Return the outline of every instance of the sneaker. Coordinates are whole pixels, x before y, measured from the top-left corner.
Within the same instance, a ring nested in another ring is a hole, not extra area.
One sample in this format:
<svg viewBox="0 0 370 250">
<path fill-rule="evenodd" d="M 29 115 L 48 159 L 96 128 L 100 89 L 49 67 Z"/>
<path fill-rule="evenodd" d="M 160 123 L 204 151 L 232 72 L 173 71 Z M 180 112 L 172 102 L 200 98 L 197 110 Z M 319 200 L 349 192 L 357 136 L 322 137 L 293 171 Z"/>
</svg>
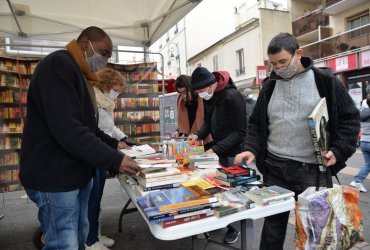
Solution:
<svg viewBox="0 0 370 250">
<path fill-rule="evenodd" d="M 107 247 L 112 247 L 115 243 L 115 241 L 114 240 L 107 237 L 108 236 L 99 235 L 98 237 L 101 244 L 102 244 Z"/>
<path fill-rule="evenodd" d="M 224 237 L 224 242 L 228 244 L 231 244 L 236 242 L 237 241 L 240 234 L 240 232 L 235 229 L 231 227 L 228 227 L 228 230 L 225 236 Z"/>
<path fill-rule="evenodd" d="M 206 239 L 210 238 L 210 234 L 207 232 L 199 234 L 197 236 L 198 239 Z"/>
<path fill-rule="evenodd" d="M 354 179 L 350 184 L 351 186 L 357 188 L 360 192 L 364 192 L 366 193 L 367 191 L 364 186 L 363 186 L 361 182 L 356 182 Z"/>
<path fill-rule="evenodd" d="M 102 243 L 98 241 L 99 242 L 97 242 L 91 246 L 87 246 L 85 243 L 85 250 L 109 250 L 109 248 L 108 248 L 102 244 Z"/>
</svg>

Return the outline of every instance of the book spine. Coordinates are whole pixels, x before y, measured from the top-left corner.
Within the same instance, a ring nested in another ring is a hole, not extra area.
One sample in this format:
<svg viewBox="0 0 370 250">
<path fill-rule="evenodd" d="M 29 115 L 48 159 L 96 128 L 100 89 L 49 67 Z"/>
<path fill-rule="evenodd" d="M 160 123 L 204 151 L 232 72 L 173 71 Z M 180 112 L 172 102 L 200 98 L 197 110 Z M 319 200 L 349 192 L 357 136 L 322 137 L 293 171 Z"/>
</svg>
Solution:
<svg viewBox="0 0 370 250">
<path fill-rule="evenodd" d="M 201 215 L 196 215 L 183 218 L 176 219 L 168 221 L 162 223 L 162 227 L 165 228 L 166 228 L 177 225 L 183 224 L 189 222 L 194 221 L 208 217 L 212 215 L 213 214 L 199 214 Z"/>
<path fill-rule="evenodd" d="M 312 140 L 314 148 L 314 153 L 316 158 L 319 165 L 323 165 L 323 161 L 322 159 L 320 145 L 318 140 L 316 131 L 314 121 L 310 121 L 309 124 Z"/>
<path fill-rule="evenodd" d="M 260 180 L 260 176 L 253 176 L 255 177 L 251 177 L 247 179 L 238 180 L 231 183 L 230 184 L 231 187 L 235 187 L 240 185 L 247 184 L 251 182 L 257 181 Z"/>
<path fill-rule="evenodd" d="M 176 183 L 172 184 L 168 184 L 156 186 L 150 187 L 143 187 L 143 190 L 146 191 L 158 190 L 163 189 L 175 188 L 180 186 L 180 183 Z"/>
<path fill-rule="evenodd" d="M 204 209 L 202 210 L 196 211 L 185 214 L 180 214 L 172 216 L 161 218 L 150 220 L 148 221 L 151 223 L 156 223 L 163 222 L 171 220 L 183 218 L 196 215 L 211 213 L 211 209 Z"/>
<path fill-rule="evenodd" d="M 187 208 L 181 209 L 167 213 L 154 215 L 148 217 L 148 219 L 149 221 L 162 218 L 171 217 L 178 215 L 186 214 L 201 210 L 210 209 L 214 207 L 212 204 L 208 204 L 206 205 L 201 205 Z"/>
<path fill-rule="evenodd" d="M 198 199 L 185 202 L 172 204 L 160 206 L 158 208 L 159 211 L 162 212 L 167 210 L 171 210 L 183 208 L 199 205 L 211 203 L 217 201 L 217 198 L 213 197 L 212 198 L 202 199 Z"/>
</svg>

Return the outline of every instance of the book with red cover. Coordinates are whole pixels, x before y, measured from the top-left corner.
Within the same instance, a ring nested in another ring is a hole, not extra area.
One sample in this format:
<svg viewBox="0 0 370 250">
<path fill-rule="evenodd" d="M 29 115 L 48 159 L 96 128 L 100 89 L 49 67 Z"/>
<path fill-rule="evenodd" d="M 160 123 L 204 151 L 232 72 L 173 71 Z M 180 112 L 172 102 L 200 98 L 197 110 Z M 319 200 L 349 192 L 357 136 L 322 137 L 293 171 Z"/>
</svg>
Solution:
<svg viewBox="0 0 370 250">
<path fill-rule="evenodd" d="M 233 178 L 239 176 L 253 176 L 255 173 L 256 172 L 252 169 L 244 167 L 238 166 L 231 166 L 227 167 L 222 167 L 217 169 L 216 175 L 227 179 L 229 178 Z"/>
<path fill-rule="evenodd" d="M 193 221 L 199 220 L 205 218 L 206 218 L 213 215 L 214 213 L 213 209 L 210 213 L 195 215 L 187 217 L 181 218 L 176 219 L 162 222 L 161 224 L 163 228 L 167 228 L 173 226 L 182 224 Z"/>
</svg>

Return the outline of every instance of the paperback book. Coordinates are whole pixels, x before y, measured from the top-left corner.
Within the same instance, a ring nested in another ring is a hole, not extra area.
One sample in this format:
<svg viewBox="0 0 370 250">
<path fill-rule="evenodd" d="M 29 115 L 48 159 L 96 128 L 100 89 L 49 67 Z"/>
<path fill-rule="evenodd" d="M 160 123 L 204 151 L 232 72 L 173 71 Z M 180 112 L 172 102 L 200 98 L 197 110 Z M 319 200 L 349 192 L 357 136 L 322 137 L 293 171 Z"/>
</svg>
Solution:
<svg viewBox="0 0 370 250">
<path fill-rule="evenodd" d="M 220 217 L 221 217 L 241 211 L 255 207 L 255 202 L 247 198 L 244 194 L 237 188 L 231 190 L 220 193 L 215 195 L 218 199 L 220 206 L 214 209 L 215 216 Z"/>
<path fill-rule="evenodd" d="M 315 156 L 319 165 L 322 171 L 325 171 L 326 163 L 326 158 L 324 157 L 328 150 L 329 135 L 328 128 L 328 124 L 329 118 L 326 99 L 324 96 L 319 102 L 311 113 L 308 118 L 308 124 L 310 131 L 314 148 Z"/>
<path fill-rule="evenodd" d="M 245 196 L 259 205 L 268 205 L 276 202 L 280 202 L 285 200 L 290 197 L 294 197 L 295 193 L 287 189 L 274 185 L 273 186 L 260 188 L 260 189 L 251 190 L 244 193 Z"/>
<path fill-rule="evenodd" d="M 235 187 L 239 186 L 253 182 L 260 180 L 260 175 L 257 175 L 257 174 L 253 176 L 239 176 L 232 178 L 224 178 L 220 176 L 215 176 L 214 178 L 218 180 L 221 183 L 226 186 Z"/>
<path fill-rule="evenodd" d="M 157 191 L 159 192 L 150 193 L 149 196 L 154 204 L 158 209 L 159 211 L 163 211 L 176 209 L 188 207 L 197 205 L 206 204 L 217 202 L 217 198 L 212 196 L 210 193 L 203 189 L 198 186 L 194 185 L 195 186 L 189 186 L 187 187 L 181 186 L 177 188 L 163 190 Z"/>
<path fill-rule="evenodd" d="M 202 214 L 196 215 L 191 216 L 177 219 L 166 221 L 161 223 L 163 228 L 167 228 L 173 226 L 182 224 L 198 220 L 212 216 L 213 216 L 214 212 L 212 209 L 209 213 Z"/>
<path fill-rule="evenodd" d="M 228 167 L 221 167 L 217 169 L 216 175 L 225 178 L 232 178 L 240 176 L 252 176 L 256 173 L 255 172 L 254 170 L 247 167 L 239 166 L 230 166 Z"/>
<path fill-rule="evenodd" d="M 134 146 L 130 149 L 121 149 L 121 153 L 122 152 L 126 155 L 131 156 L 129 157 L 134 157 L 146 155 L 154 154 L 156 153 L 155 149 L 151 147 L 147 144 L 143 144 L 145 145 Z"/>
<path fill-rule="evenodd" d="M 191 207 L 173 210 L 166 211 L 160 212 L 148 196 L 137 197 L 137 201 L 140 207 L 143 211 L 150 223 L 156 223 L 180 218 L 209 213 L 213 208 L 219 206 L 219 203 L 217 202 L 209 204 L 193 206 Z"/>
</svg>

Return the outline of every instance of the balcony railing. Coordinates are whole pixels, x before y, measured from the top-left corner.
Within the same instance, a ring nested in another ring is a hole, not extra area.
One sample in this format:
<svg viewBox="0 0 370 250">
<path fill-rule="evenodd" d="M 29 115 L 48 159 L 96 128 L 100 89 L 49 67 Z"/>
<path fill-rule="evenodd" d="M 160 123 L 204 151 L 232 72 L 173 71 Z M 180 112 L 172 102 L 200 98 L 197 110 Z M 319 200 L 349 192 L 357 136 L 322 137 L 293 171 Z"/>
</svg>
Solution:
<svg viewBox="0 0 370 250">
<path fill-rule="evenodd" d="M 325 26 L 329 25 L 329 16 L 321 14 L 323 13 L 321 12 L 314 12 L 309 15 L 296 20 L 292 23 L 293 32 L 294 36 L 298 37 L 304 34 L 317 30 L 319 26 Z"/>
<path fill-rule="evenodd" d="M 370 45 L 370 23 L 361 27 L 344 32 L 338 35 L 323 39 L 317 42 L 302 46 L 305 56 L 309 56 L 315 59 L 332 56 L 337 54 L 356 49 Z"/>
</svg>

